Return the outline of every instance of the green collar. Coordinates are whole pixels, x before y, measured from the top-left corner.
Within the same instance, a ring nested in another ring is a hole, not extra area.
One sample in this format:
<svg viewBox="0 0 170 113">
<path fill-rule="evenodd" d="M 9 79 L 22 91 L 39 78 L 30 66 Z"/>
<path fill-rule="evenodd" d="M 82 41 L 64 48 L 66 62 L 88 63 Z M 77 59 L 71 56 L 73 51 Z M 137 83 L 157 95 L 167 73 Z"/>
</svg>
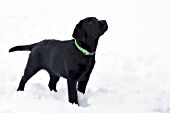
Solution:
<svg viewBox="0 0 170 113">
<path fill-rule="evenodd" d="M 78 49 L 85 55 L 89 55 L 87 56 L 93 55 L 96 53 L 94 52 L 90 52 L 87 50 L 79 46 L 76 40 L 75 39 L 75 44 Z"/>
</svg>

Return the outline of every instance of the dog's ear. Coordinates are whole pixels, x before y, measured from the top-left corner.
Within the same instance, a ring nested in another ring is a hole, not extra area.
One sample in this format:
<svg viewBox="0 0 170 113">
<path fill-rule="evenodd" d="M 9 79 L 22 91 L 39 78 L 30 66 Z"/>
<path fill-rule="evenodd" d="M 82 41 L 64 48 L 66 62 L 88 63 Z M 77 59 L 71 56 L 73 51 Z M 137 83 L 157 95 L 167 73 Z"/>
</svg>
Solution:
<svg viewBox="0 0 170 113">
<path fill-rule="evenodd" d="M 86 37 L 85 31 L 83 30 L 82 25 L 82 21 L 80 21 L 76 26 L 73 32 L 73 33 L 72 37 L 76 39 L 76 40 L 85 41 Z"/>
</svg>

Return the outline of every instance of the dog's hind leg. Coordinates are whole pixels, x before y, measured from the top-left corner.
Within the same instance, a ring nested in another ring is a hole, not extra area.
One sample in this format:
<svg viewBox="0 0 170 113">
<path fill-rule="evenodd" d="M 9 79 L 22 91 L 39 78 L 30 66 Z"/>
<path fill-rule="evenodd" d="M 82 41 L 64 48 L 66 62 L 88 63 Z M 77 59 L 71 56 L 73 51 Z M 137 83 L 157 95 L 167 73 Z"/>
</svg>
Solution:
<svg viewBox="0 0 170 113">
<path fill-rule="evenodd" d="M 40 61 L 36 59 L 38 58 L 32 56 L 32 54 L 30 54 L 26 67 L 24 73 L 24 75 L 23 75 L 18 88 L 17 91 L 24 91 L 24 88 L 27 81 L 35 74 L 41 69 L 39 65 L 41 64 L 37 62 Z"/>
<path fill-rule="evenodd" d="M 57 83 L 58 82 L 60 77 L 52 74 L 50 74 L 50 80 L 48 86 L 51 91 L 54 90 L 56 93 L 57 91 L 56 87 Z"/>
</svg>

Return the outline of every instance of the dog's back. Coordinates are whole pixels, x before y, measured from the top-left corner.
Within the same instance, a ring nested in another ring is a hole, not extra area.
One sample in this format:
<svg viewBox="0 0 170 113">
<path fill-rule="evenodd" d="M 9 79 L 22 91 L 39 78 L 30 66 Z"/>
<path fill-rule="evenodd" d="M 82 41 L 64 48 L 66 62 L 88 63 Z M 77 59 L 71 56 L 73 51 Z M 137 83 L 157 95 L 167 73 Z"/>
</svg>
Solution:
<svg viewBox="0 0 170 113">
<path fill-rule="evenodd" d="M 47 70 L 48 71 L 57 75 L 65 77 L 68 76 L 68 65 L 66 68 L 65 66 L 69 59 L 73 58 L 73 55 L 75 54 L 69 54 L 72 52 L 74 41 L 72 40 L 66 41 L 50 40 L 45 40 L 41 42 L 32 49 L 31 54 L 32 55 L 39 58 L 39 61 L 42 68 Z"/>
</svg>

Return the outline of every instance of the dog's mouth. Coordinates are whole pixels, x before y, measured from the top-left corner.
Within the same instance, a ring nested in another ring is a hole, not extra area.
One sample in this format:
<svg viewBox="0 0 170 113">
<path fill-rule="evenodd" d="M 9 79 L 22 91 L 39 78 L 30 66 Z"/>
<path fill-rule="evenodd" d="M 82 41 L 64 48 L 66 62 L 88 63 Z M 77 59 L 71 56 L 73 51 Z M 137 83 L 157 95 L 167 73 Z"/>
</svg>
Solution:
<svg viewBox="0 0 170 113">
<path fill-rule="evenodd" d="M 107 32 L 108 26 L 106 20 L 101 20 L 100 22 L 99 20 L 100 28 L 101 30 L 102 28 L 103 34 L 106 30 Z"/>
</svg>

